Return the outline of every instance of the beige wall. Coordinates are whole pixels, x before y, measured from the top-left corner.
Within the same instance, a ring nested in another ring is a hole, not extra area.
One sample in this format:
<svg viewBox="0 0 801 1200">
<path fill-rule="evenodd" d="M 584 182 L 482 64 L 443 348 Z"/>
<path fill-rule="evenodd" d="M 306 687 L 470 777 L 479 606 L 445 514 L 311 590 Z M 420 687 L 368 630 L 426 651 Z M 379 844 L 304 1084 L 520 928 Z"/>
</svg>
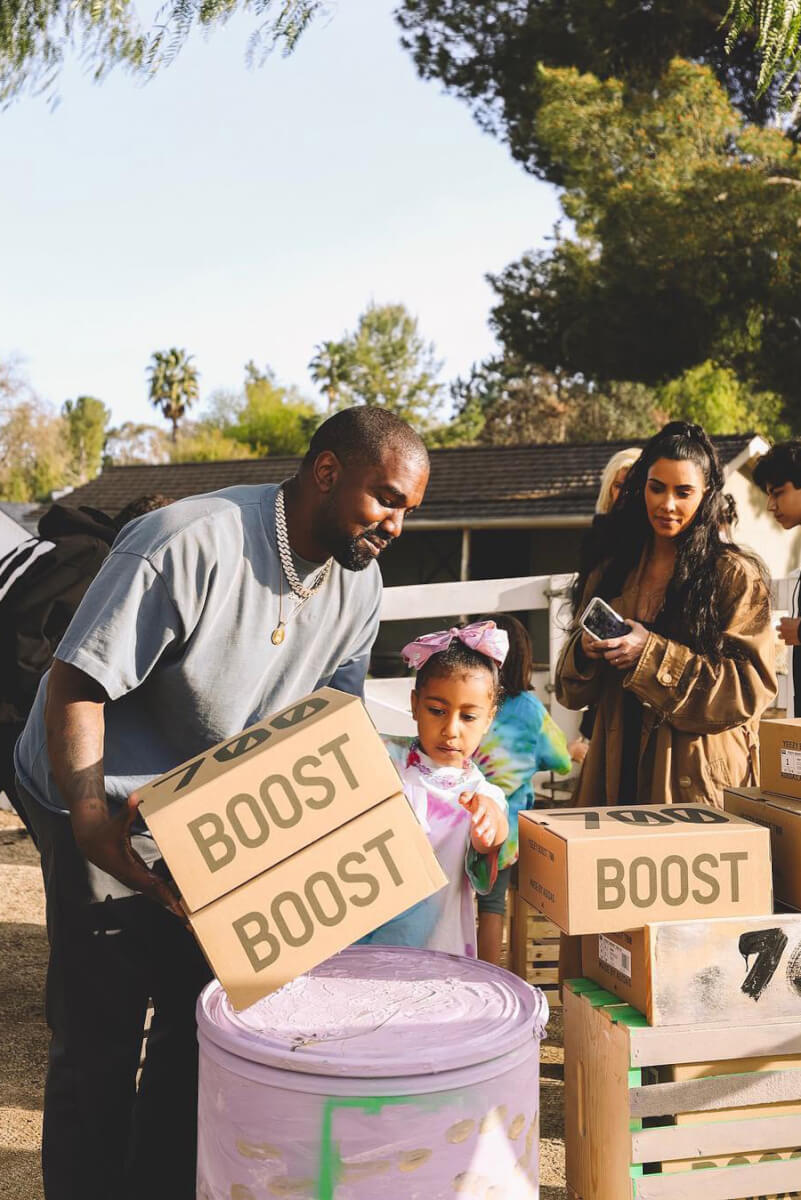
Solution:
<svg viewBox="0 0 801 1200">
<path fill-rule="evenodd" d="M 801 527 L 785 532 L 766 511 L 766 497 L 744 471 L 736 471 L 727 478 L 727 491 L 733 495 L 737 503 L 739 520 L 734 532 L 737 542 L 753 550 L 760 555 L 767 565 L 771 577 L 775 579 L 784 578 L 792 571 L 801 567 Z"/>
</svg>

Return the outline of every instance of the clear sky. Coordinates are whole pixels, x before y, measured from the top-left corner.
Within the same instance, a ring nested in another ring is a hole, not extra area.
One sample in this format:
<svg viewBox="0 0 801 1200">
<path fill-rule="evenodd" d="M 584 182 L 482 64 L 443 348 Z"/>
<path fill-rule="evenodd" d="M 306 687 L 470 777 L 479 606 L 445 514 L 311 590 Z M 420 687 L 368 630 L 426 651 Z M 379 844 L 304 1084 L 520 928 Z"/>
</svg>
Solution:
<svg viewBox="0 0 801 1200">
<path fill-rule="evenodd" d="M 195 355 L 203 398 L 218 387 L 240 388 L 246 360 L 272 364 L 280 379 L 314 394 L 306 366 L 316 343 L 352 328 L 367 302 L 403 301 L 419 318 L 422 335 L 435 343 L 448 380 L 494 348 L 486 322 L 491 296 L 483 273 L 501 268 L 528 248 L 543 246 L 559 214 L 554 191 L 521 171 L 502 144 L 478 130 L 466 105 L 418 78 L 391 15 L 392 0 L 339 0 L 329 18 L 312 26 L 288 60 L 275 55 L 261 69 L 247 70 L 243 59 L 251 23 L 239 17 L 206 38 L 197 36 L 170 67 L 144 87 L 118 70 L 99 87 L 73 67 L 60 81 L 61 104 L 52 112 L 44 100 L 26 97 L 0 115 L 0 247 L 0 356 L 19 353 L 34 389 L 55 404 L 80 393 L 96 395 L 111 407 L 114 421 L 156 419 L 147 399 L 145 370 L 152 351 L 176 345 Z"/>
</svg>

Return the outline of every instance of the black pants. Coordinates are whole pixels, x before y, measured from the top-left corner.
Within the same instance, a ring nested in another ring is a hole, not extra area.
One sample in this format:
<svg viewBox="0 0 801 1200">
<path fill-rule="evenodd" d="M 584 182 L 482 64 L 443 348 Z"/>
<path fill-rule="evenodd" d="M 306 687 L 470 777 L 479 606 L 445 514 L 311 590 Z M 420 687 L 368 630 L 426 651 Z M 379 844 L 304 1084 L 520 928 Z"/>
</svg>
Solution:
<svg viewBox="0 0 801 1200">
<path fill-rule="evenodd" d="M 18 795 L 35 830 L 42 861 L 50 952 L 46 991 L 46 1017 L 52 1033 L 45 1096 L 42 1156 L 45 1200 L 195 1200 L 197 1085 L 196 997 L 212 975 L 191 933 L 167 910 L 133 892 L 85 860 L 75 844 L 69 818 L 44 809 L 18 785 Z M 149 864 L 159 856 L 153 841 L 142 835 L 133 838 L 136 849 Z M 141 1078 L 136 1088 L 148 1000 L 154 1009 Z"/>
<path fill-rule="evenodd" d="M 9 800 L 26 827 L 28 833 L 33 837 L 33 831 L 26 813 L 17 796 L 14 763 L 14 749 L 16 742 L 24 727 L 24 722 L 0 723 L 0 790 L 5 792 Z"/>
</svg>

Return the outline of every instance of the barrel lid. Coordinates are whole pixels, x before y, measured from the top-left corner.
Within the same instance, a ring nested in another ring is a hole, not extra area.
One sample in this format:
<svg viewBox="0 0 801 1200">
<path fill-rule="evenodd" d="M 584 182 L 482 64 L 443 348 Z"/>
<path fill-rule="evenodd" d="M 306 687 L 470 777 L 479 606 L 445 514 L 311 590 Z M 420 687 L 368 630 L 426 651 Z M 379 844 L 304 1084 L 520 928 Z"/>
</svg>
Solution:
<svg viewBox="0 0 801 1200">
<path fill-rule="evenodd" d="M 442 953 L 401 947 L 356 947 L 345 950 L 240 1013 L 233 1009 L 222 986 L 216 980 L 203 991 L 198 1003 L 199 1033 L 233 1055 L 281 1069 L 311 1074 L 387 1077 L 419 1075 L 446 1071 L 495 1059 L 542 1035 L 549 1011 L 544 995 L 507 971 L 479 961 Z"/>
</svg>

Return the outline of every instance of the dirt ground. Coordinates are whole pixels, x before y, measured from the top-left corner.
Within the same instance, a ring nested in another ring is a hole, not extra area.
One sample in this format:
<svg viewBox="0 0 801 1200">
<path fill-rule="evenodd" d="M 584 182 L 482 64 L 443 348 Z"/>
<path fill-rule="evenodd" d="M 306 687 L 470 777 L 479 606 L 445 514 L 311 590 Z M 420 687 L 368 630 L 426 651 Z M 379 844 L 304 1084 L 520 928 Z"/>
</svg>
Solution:
<svg viewBox="0 0 801 1200">
<path fill-rule="evenodd" d="M 39 1160 L 42 1101 L 46 1061 L 47 1033 L 43 1011 L 43 986 L 47 960 L 47 942 L 44 924 L 44 900 L 37 853 L 14 815 L 0 811 L 0 1200 L 42 1200 Z M 550 1022 L 549 1035 L 542 1047 L 541 1112 L 541 1200 L 568 1200 L 564 1182 L 563 1107 L 563 1061 L 561 1012 L 557 1011 Z"/>
</svg>

